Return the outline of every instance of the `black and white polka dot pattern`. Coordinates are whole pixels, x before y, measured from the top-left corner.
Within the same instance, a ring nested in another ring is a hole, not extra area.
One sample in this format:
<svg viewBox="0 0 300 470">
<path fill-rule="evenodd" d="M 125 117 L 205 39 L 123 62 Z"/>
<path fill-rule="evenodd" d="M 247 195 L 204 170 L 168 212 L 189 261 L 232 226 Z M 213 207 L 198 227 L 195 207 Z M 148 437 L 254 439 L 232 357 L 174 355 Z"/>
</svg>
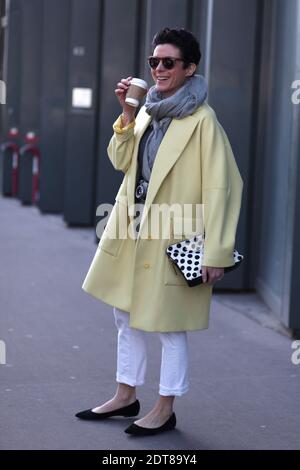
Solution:
<svg viewBox="0 0 300 470">
<path fill-rule="evenodd" d="M 188 239 L 183 240 L 168 246 L 166 252 L 173 263 L 176 264 L 181 273 L 191 287 L 202 283 L 202 271 L 201 267 L 204 250 L 204 236 L 201 234 Z M 238 253 L 235 249 L 233 255 L 235 264 L 232 266 L 223 268 L 225 272 L 236 268 L 241 263 L 243 256 Z"/>
</svg>

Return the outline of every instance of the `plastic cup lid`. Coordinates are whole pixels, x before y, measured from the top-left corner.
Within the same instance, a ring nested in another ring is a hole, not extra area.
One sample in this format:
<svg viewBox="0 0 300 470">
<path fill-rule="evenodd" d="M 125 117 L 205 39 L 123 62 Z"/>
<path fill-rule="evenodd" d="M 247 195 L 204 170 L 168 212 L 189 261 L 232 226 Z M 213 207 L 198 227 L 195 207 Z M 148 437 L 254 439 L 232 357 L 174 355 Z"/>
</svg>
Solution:
<svg viewBox="0 0 300 470">
<path fill-rule="evenodd" d="M 132 78 L 131 82 L 130 83 L 130 84 L 138 86 L 147 90 L 147 86 L 148 88 L 147 82 L 141 79 L 137 78 Z"/>
</svg>

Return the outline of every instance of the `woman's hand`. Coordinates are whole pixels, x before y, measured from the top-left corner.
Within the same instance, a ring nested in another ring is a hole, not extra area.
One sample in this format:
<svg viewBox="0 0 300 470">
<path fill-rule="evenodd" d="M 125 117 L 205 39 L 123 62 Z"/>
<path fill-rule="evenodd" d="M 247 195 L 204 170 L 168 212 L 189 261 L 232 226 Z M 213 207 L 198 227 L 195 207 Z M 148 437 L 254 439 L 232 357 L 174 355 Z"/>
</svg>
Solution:
<svg viewBox="0 0 300 470">
<path fill-rule="evenodd" d="M 206 283 L 210 285 L 214 284 L 216 281 L 221 280 L 224 275 L 224 268 L 211 267 L 207 266 L 202 266 L 202 277 L 203 283 Z"/>
<path fill-rule="evenodd" d="M 132 78 L 131 76 L 130 76 L 125 79 L 121 79 L 121 81 L 117 84 L 117 88 L 115 90 L 115 94 L 123 110 L 123 114 L 122 119 L 124 127 L 125 126 L 129 124 L 129 123 L 133 121 L 135 114 L 136 108 L 132 107 L 126 103 L 125 104 L 126 94 L 130 85 L 130 82 Z"/>
</svg>

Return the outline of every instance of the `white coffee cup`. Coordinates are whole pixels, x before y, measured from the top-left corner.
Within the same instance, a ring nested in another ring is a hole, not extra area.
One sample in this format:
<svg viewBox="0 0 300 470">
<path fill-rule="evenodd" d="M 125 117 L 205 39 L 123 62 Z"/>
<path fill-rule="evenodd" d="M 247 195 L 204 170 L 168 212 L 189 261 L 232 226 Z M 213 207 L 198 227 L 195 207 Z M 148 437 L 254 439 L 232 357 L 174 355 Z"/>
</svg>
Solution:
<svg viewBox="0 0 300 470">
<path fill-rule="evenodd" d="M 147 92 L 148 87 L 147 82 L 141 79 L 137 78 L 133 78 L 131 79 L 129 88 L 127 92 L 125 102 L 131 106 L 136 107 L 140 106 L 139 105 L 141 100 Z"/>
</svg>

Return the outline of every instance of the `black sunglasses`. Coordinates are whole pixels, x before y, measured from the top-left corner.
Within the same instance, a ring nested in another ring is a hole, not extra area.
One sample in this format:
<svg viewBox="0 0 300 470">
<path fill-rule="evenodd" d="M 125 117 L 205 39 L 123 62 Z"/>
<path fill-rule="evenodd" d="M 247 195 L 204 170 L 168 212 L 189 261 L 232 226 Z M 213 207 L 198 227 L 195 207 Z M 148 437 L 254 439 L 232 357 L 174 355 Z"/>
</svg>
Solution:
<svg viewBox="0 0 300 470">
<path fill-rule="evenodd" d="M 173 68 L 177 60 L 178 61 L 185 61 L 182 59 L 178 58 L 166 57 L 162 58 L 151 56 L 149 57 L 148 58 L 148 63 L 151 68 L 152 69 L 156 69 L 161 61 L 162 61 L 164 68 L 168 69 L 169 70 Z"/>
</svg>

